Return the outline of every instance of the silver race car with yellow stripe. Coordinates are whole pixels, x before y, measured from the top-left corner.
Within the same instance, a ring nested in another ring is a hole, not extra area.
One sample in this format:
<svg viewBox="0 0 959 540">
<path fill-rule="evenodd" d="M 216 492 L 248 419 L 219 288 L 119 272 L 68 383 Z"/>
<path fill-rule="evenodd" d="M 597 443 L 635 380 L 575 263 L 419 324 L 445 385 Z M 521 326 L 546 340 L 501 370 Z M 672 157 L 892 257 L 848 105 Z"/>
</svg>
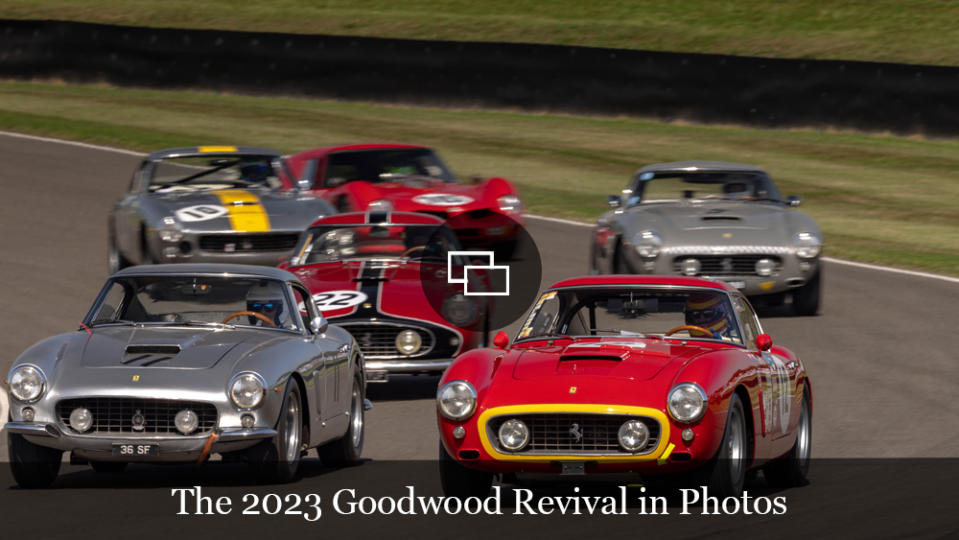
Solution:
<svg viewBox="0 0 959 540">
<path fill-rule="evenodd" d="M 161 150 L 148 155 L 134 171 L 128 194 L 118 201 L 109 218 L 108 258 L 111 273 L 134 264 L 186 262 L 226 262 L 274 266 L 280 257 L 288 255 L 295 246 L 300 233 L 316 220 L 336 212 L 330 204 L 305 192 L 283 188 L 285 178 L 291 178 L 278 152 L 264 148 L 223 146 L 203 146 Z"/>
</svg>

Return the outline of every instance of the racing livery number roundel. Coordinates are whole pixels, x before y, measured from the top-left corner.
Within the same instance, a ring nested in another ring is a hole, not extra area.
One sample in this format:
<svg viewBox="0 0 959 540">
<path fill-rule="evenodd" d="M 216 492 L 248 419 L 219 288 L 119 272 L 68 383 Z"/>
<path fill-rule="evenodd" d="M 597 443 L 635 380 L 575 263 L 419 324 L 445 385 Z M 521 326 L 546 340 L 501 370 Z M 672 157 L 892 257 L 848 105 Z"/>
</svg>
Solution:
<svg viewBox="0 0 959 540">
<path fill-rule="evenodd" d="M 313 294 L 313 299 L 315 304 L 320 311 L 334 311 L 353 307 L 360 304 L 369 298 L 365 293 L 354 290 L 337 290 Z"/>
<path fill-rule="evenodd" d="M 175 215 L 180 222 L 196 222 L 209 220 L 218 218 L 227 214 L 228 210 L 223 206 L 211 204 L 202 204 L 183 208 L 176 210 Z"/>
<path fill-rule="evenodd" d="M 471 197 L 460 195 L 440 193 L 432 193 L 415 196 L 412 200 L 419 204 L 434 206 L 459 206 L 469 204 L 475 200 Z"/>
</svg>

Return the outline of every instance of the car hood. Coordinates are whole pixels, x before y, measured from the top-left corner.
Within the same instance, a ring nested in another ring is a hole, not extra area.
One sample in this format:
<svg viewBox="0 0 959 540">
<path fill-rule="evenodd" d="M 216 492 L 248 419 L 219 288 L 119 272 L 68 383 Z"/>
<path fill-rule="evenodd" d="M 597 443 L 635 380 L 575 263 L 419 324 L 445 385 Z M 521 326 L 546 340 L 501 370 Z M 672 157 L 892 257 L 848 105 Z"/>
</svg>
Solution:
<svg viewBox="0 0 959 540">
<path fill-rule="evenodd" d="M 123 367 L 143 369 L 162 368 L 193 369 L 212 369 L 220 365 L 225 369 L 231 369 L 236 362 L 246 354 L 269 339 L 265 330 L 224 330 L 175 327 L 152 328 L 130 327 L 96 327 L 90 336 L 78 347 L 70 347 L 65 352 L 64 364 L 87 368 L 100 368 Z"/>
<path fill-rule="evenodd" d="M 792 223 L 801 213 L 779 205 L 753 202 L 710 202 L 695 204 L 678 202 L 674 203 L 652 203 L 630 208 L 628 218 L 632 223 L 633 230 L 651 229 L 660 233 L 668 245 L 686 242 L 709 245 L 739 244 L 760 242 L 764 245 L 790 243 L 792 235 L 797 231 Z"/>
<path fill-rule="evenodd" d="M 534 348 L 523 352 L 513 366 L 513 380 L 543 381 L 574 376 L 598 376 L 643 381 L 655 378 L 670 364 L 680 365 L 703 351 L 697 347 L 674 345 L 656 340 L 603 340 Z"/>
<path fill-rule="evenodd" d="M 154 193 L 149 195 L 149 203 L 155 205 L 158 215 L 175 217 L 181 229 L 188 232 L 235 232 L 302 231 L 317 219 L 334 213 L 329 204 L 311 195 L 292 191 L 283 191 L 230 189 L 226 190 L 211 190 L 179 191 L 168 193 Z M 252 224 L 252 228 L 243 226 Z"/>
<path fill-rule="evenodd" d="M 397 211 L 426 211 L 430 210 L 447 212 L 453 209 L 466 210 L 484 208 L 489 205 L 484 199 L 484 190 L 482 185 L 461 184 L 442 181 L 430 178 L 414 177 L 399 181 L 373 184 L 374 188 L 378 190 L 382 198 L 389 200 Z"/>
</svg>

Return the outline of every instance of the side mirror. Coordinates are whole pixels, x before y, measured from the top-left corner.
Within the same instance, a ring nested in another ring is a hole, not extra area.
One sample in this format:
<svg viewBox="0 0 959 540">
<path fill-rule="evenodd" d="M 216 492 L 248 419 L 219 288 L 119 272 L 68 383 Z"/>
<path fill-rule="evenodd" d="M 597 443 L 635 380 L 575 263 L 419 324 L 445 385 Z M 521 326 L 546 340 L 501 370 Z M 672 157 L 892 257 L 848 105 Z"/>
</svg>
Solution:
<svg viewBox="0 0 959 540">
<path fill-rule="evenodd" d="M 501 330 L 497 332 L 493 339 L 493 343 L 494 347 L 501 349 L 506 349 L 509 344 L 509 337 L 506 332 Z"/>
<path fill-rule="evenodd" d="M 770 335 L 764 333 L 757 336 L 755 340 L 755 344 L 757 348 L 761 351 L 767 351 L 771 348 L 772 344 L 772 339 Z"/>
<path fill-rule="evenodd" d="M 787 204 L 791 207 L 799 207 L 802 201 L 802 197 L 794 195 L 792 195 L 787 197 Z"/>
<path fill-rule="evenodd" d="M 312 159 L 307 161 L 299 178 L 295 182 L 296 187 L 298 190 L 305 191 L 313 189 L 314 178 L 315 178 L 318 160 Z"/>
<path fill-rule="evenodd" d="M 310 328 L 312 332 L 316 334 L 320 334 L 325 333 L 329 326 L 328 321 L 322 315 L 318 315 L 318 316 L 312 319 L 310 323 Z"/>
<path fill-rule="evenodd" d="M 608 195 L 607 202 L 608 206 L 615 209 L 620 207 L 622 203 L 620 196 L 614 195 Z"/>
</svg>

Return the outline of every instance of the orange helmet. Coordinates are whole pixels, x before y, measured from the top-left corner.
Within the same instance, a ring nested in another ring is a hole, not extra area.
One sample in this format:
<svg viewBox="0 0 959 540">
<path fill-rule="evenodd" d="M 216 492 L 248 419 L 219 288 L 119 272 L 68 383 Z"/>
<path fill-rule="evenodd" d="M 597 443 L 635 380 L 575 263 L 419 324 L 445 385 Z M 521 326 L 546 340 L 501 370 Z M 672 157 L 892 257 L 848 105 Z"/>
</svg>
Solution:
<svg viewBox="0 0 959 540">
<path fill-rule="evenodd" d="M 725 333 L 729 327 L 729 321 L 726 304 L 723 300 L 722 295 L 714 293 L 696 292 L 689 295 L 686 301 L 685 318 L 686 324 L 700 327 L 721 335 Z M 713 335 L 705 335 L 701 332 L 690 331 L 690 335 L 697 337 L 713 337 Z"/>
</svg>

